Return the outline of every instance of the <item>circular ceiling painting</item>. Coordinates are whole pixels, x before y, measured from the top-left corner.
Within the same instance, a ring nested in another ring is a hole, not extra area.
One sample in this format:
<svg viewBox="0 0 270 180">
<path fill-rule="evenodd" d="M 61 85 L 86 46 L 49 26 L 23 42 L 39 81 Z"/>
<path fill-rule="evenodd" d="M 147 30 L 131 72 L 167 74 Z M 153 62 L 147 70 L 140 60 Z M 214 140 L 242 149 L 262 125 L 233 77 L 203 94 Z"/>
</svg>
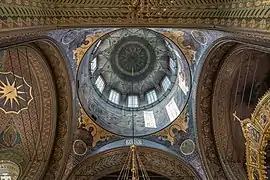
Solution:
<svg viewBox="0 0 270 180">
<path fill-rule="evenodd" d="M 130 37 L 125 37 L 120 40 L 115 46 L 111 53 L 110 61 L 114 72 L 116 72 L 118 76 L 124 80 L 131 81 L 139 81 L 144 79 L 153 69 L 155 65 L 156 61 L 156 57 L 154 48 L 151 45 L 147 40 L 141 37 L 135 36 L 128 36 Z"/>
<path fill-rule="evenodd" d="M 124 136 L 142 136 L 154 133 L 164 128 L 174 121 L 180 114 L 184 108 L 189 98 L 191 82 L 191 78 L 189 66 L 184 56 L 178 47 L 168 39 L 162 35 L 152 30 L 146 29 L 118 29 L 107 34 L 98 40 L 88 49 L 81 62 L 77 73 L 78 93 L 81 104 L 87 114 L 99 125 L 105 129 L 113 133 Z"/>
</svg>

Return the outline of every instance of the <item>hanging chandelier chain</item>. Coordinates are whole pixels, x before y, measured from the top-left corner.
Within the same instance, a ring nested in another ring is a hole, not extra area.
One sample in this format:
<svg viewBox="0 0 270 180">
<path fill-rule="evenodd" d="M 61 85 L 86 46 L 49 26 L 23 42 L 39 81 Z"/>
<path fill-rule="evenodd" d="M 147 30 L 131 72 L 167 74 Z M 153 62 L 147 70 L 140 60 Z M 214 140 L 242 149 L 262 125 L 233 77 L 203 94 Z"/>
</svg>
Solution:
<svg viewBox="0 0 270 180">
<path fill-rule="evenodd" d="M 127 171 L 128 167 L 129 163 L 130 164 L 129 160 L 130 162 L 130 156 L 131 152 L 129 152 L 128 155 L 127 159 L 125 161 L 124 165 L 121 170 L 120 173 L 119 178 L 118 176 L 117 180 L 125 180 L 126 175 L 127 177 L 128 169 Z"/>
<path fill-rule="evenodd" d="M 128 154 L 127 158 L 122 168 L 118 178 L 116 179 L 119 180 L 138 180 L 140 179 L 140 175 L 139 171 L 141 171 L 142 177 L 145 180 L 150 180 L 146 171 L 140 159 L 139 155 L 136 150 L 137 148 L 135 144 L 135 130 L 134 115 L 134 111 L 135 110 L 131 109 L 132 129 L 132 145 L 130 146 L 130 150 Z M 134 75 L 134 71 L 133 62 L 132 65 L 132 76 Z M 132 79 L 132 86 L 131 88 L 133 93 L 133 88 L 134 82 Z M 130 175 L 129 175 L 131 172 L 131 179 L 129 179 Z M 131 103 L 134 104 L 134 102 Z"/>
<path fill-rule="evenodd" d="M 150 179 L 147 173 L 141 160 L 139 157 L 139 156 L 136 152 L 138 159 L 137 157 L 139 165 L 139 166 L 142 171 L 142 176 L 144 180 L 150 180 Z"/>
</svg>

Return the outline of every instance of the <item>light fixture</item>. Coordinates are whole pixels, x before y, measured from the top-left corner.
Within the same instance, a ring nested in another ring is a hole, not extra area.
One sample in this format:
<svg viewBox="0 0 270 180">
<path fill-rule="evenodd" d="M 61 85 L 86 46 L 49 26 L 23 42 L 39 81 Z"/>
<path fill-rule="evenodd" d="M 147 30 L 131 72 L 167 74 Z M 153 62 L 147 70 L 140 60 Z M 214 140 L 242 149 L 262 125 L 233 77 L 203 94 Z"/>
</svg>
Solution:
<svg viewBox="0 0 270 180">
<path fill-rule="evenodd" d="M 134 143 L 130 146 L 130 150 L 124 164 L 118 177 L 117 180 L 150 180 L 150 179 L 144 166 L 141 160 L 137 151 L 137 147 Z"/>
</svg>

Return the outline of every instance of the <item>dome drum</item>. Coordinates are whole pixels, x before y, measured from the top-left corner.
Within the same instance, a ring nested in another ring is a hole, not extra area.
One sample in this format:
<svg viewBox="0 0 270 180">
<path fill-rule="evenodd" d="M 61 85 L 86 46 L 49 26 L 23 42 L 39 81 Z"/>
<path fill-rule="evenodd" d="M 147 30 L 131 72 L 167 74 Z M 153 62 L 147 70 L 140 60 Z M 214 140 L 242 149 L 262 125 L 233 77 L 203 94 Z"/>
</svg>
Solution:
<svg viewBox="0 0 270 180">
<path fill-rule="evenodd" d="M 87 114 L 91 117 L 102 127 L 111 132 L 124 136 L 132 136 L 132 126 L 134 122 L 136 136 L 142 136 L 156 132 L 167 126 L 178 117 L 185 106 L 189 95 L 191 77 L 188 64 L 179 48 L 168 39 L 157 32 L 147 29 L 118 29 L 118 30 L 108 33 L 89 48 L 80 64 L 77 76 L 78 86 L 78 93 L 81 104 Z"/>
</svg>

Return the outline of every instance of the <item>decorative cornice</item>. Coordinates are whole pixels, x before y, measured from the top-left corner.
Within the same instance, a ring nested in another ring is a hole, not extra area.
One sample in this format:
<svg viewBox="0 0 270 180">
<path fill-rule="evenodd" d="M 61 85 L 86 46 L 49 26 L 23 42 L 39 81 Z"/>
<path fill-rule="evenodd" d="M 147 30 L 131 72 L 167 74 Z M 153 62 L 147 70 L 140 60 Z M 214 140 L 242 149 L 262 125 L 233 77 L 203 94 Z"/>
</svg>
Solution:
<svg viewBox="0 0 270 180">
<path fill-rule="evenodd" d="M 222 3 L 218 1 L 211 0 L 207 1 L 171 1 L 171 3 L 164 1 L 157 6 L 150 0 L 146 6 L 151 6 L 150 10 L 143 10 L 138 15 L 138 9 L 130 7 L 131 2 L 118 0 L 112 1 L 106 0 L 94 1 L 96 0 L 84 1 L 73 0 L 71 1 L 64 0 L 57 2 L 49 2 L 45 1 L 39 2 L 34 1 L 30 3 L 27 1 L 20 3 L 14 2 L 2 4 L 0 8 L 0 31 L 6 32 L 11 30 L 32 31 L 61 28 L 104 26 L 135 26 L 184 27 L 216 28 L 233 29 L 241 31 L 244 28 L 252 30 L 270 30 L 269 15 L 269 2 L 261 0 L 257 1 L 242 2 L 238 1 Z M 157 11 L 156 7 L 161 8 L 163 11 Z"/>
</svg>

